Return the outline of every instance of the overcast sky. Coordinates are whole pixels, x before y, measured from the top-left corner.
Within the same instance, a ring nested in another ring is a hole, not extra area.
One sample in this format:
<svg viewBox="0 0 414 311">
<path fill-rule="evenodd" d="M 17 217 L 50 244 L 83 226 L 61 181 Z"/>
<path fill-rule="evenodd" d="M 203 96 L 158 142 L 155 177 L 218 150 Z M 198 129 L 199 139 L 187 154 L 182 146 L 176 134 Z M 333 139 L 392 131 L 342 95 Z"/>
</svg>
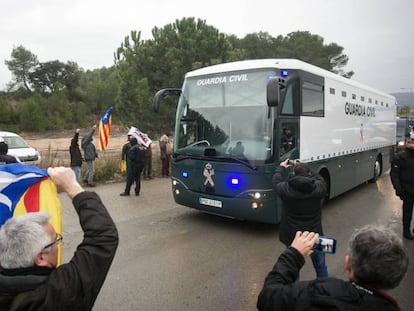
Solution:
<svg viewBox="0 0 414 311">
<path fill-rule="evenodd" d="M 296 31 L 306 31 L 323 36 L 325 44 L 336 43 L 344 48 L 344 52 L 350 59 L 346 71 L 355 70 L 353 79 L 386 92 L 414 92 L 414 1 L 410 0 L 237 0 L 207 0 L 203 1 L 191 0 L 119 0 L 115 1 L 99 0 L 0 0 L 0 90 L 13 78 L 3 60 L 9 60 L 13 47 L 22 45 L 36 55 L 40 62 L 58 60 L 62 62 L 73 61 L 85 70 L 112 66 L 114 52 L 131 30 L 141 31 L 143 39 L 151 39 L 151 31 L 155 26 L 160 28 L 184 17 L 193 17 L 202 19 L 225 34 L 235 34 L 239 39 L 250 33 L 262 31 L 267 32 L 274 37 Z"/>
</svg>

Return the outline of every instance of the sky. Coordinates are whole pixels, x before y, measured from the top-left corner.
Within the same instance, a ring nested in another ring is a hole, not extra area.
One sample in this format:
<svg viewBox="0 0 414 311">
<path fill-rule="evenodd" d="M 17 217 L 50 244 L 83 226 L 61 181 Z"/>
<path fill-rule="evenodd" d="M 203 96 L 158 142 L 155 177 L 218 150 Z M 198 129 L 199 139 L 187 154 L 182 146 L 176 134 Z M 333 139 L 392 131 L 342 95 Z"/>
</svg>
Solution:
<svg viewBox="0 0 414 311">
<path fill-rule="evenodd" d="M 233 1 L 217 0 L 200 1 L 194 0 L 152 0 L 148 1 L 128 0 L 0 0 L 0 90 L 4 90 L 7 83 L 13 78 L 4 61 L 11 59 L 11 51 L 20 44 L 37 56 L 40 62 L 58 60 L 62 62 L 73 61 L 85 70 L 113 66 L 113 54 L 131 30 L 141 31 L 141 39 L 152 39 L 151 30 L 155 27 L 161 28 L 185 17 L 200 18 L 223 33 L 235 35 L 241 39 L 247 34 L 258 32 L 266 32 L 275 37 L 297 31 L 308 31 L 312 34 L 320 35 L 324 40 L 324 44 L 336 43 L 344 48 L 343 53 L 349 57 L 348 65 L 343 69 L 356 72 L 352 79 L 388 93 L 405 92 L 414 92 L 414 1 L 410 0 L 259 0 L 252 1 L 240 0 Z"/>
</svg>

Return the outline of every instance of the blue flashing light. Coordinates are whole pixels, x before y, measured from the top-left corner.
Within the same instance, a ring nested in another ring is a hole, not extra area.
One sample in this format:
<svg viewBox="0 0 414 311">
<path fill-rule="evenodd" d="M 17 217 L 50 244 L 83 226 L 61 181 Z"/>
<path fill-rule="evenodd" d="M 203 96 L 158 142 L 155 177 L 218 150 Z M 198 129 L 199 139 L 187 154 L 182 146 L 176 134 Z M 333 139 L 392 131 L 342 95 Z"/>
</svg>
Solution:
<svg viewBox="0 0 414 311">
<path fill-rule="evenodd" d="M 283 77 L 288 77 L 289 73 L 289 71 L 287 70 L 281 70 L 280 72 L 280 76 Z"/>
<path fill-rule="evenodd" d="M 233 188 L 239 188 L 241 186 L 242 182 L 242 178 L 240 176 L 234 175 L 232 175 L 227 177 L 227 181 L 226 183 L 228 187 Z"/>
<path fill-rule="evenodd" d="M 188 172 L 184 171 L 182 173 L 182 177 L 187 178 L 188 178 Z"/>
</svg>

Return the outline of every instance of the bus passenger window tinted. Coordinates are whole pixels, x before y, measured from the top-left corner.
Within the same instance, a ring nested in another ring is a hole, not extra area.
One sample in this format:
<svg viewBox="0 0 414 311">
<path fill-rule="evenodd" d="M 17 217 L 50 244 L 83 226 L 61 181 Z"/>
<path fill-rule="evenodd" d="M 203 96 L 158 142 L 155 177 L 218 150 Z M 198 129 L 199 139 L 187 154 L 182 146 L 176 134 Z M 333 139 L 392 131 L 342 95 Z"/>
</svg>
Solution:
<svg viewBox="0 0 414 311">
<path fill-rule="evenodd" d="M 324 109 L 323 90 L 323 86 L 308 82 L 304 82 L 302 89 L 302 115 L 315 116 L 324 116 Z"/>
</svg>

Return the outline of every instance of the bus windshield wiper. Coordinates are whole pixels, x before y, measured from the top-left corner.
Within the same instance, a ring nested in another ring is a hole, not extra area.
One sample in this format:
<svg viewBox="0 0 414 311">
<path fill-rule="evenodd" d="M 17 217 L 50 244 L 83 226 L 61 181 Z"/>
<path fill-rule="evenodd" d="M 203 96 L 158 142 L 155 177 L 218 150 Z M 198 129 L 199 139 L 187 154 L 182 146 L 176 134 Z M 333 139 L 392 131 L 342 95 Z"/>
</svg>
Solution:
<svg viewBox="0 0 414 311">
<path fill-rule="evenodd" d="M 230 160 L 244 165 L 253 170 L 257 170 L 257 167 L 250 164 L 248 160 L 241 159 L 241 158 L 225 156 L 215 156 L 217 157 L 212 157 L 212 159 L 217 159 L 221 161 L 223 161 Z"/>
<path fill-rule="evenodd" d="M 179 162 L 188 159 L 192 159 L 203 160 L 201 159 L 208 160 L 213 160 L 223 162 L 230 160 L 230 161 L 240 163 L 253 170 L 257 170 L 257 167 L 252 165 L 247 161 L 239 158 L 234 157 L 222 156 L 204 156 L 185 153 L 176 153 L 174 156 L 175 161 Z"/>
</svg>

